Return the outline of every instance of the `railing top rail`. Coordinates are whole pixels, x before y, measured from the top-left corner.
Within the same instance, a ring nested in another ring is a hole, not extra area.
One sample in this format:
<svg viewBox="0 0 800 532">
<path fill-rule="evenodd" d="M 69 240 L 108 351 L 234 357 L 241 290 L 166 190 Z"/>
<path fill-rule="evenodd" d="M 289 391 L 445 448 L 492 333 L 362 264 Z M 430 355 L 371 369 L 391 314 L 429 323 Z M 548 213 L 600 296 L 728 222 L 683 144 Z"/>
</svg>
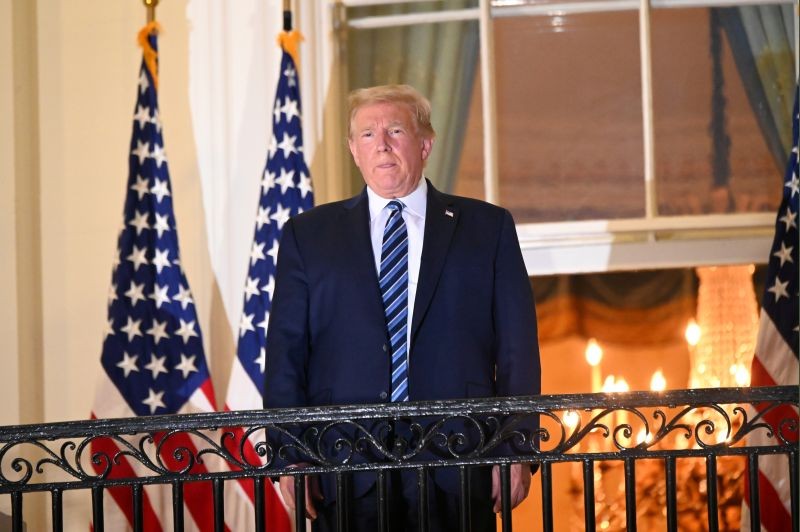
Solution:
<svg viewBox="0 0 800 532">
<path fill-rule="evenodd" d="M 676 407 L 681 405 L 718 404 L 753 404 L 765 401 L 773 401 L 798 404 L 800 394 L 797 386 L 777 386 L 773 387 L 675 390 L 661 392 L 639 391 L 616 393 L 566 394 L 503 398 L 456 400 L 394 404 L 353 405 L 225 412 L 59 422 L 0 427 L 0 441 L 7 442 L 19 440 L 68 438 L 94 434 L 128 434 L 174 430 L 206 429 L 236 426 L 317 422 L 344 420 L 458 415 L 468 411 L 472 415 L 614 408 Z"/>
</svg>

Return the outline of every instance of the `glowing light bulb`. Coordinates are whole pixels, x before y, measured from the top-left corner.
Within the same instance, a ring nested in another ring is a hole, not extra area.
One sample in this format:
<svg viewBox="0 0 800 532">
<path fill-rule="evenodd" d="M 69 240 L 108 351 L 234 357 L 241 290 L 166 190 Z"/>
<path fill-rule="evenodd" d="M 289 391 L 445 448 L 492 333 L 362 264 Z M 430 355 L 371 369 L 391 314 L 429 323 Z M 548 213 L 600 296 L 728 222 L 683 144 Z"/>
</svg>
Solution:
<svg viewBox="0 0 800 532">
<path fill-rule="evenodd" d="M 650 382 L 650 389 L 653 391 L 663 391 L 666 389 L 667 383 L 665 378 L 661 369 L 659 368 L 653 375 Z"/>
<path fill-rule="evenodd" d="M 630 388 L 627 382 L 624 378 L 620 378 L 622 379 L 617 380 L 615 384 L 615 390 L 613 391 L 620 392 L 627 392 L 631 389 Z"/>
<path fill-rule="evenodd" d="M 572 410 L 565 411 L 564 418 L 563 418 L 565 423 L 570 429 L 574 429 L 577 425 L 580 419 L 580 415 L 576 411 Z"/>
<path fill-rule="evenodd" d="M 693 347 L 697 345 L 702 335 L 702 331 L 700 327 L 694 319 L 691 319 L 688 324 L 685 331 L 685 338 L 688 344 Z"/>
<path fill-rule="evenodd" d="M 585 351 L 585 357 L 589 365 L 593 367 L 597 366 L 601 362 L 603 355 L 603 350 L 595 339 L 591 338 L 587 343 Z"/>
<path fill-rule="evenodd" d="M 742 364 L 735 365 L 738 366 L 734 374 L 734 378 L 737 385 L 742 387 L 750 385 L 750 378 L 751 380 L 750 371 Z"/>
<path fill-rule="evenodd" d="M 615 392 L 616 388 L 616 383 L 614 375 L 610 375 L 606 377 L 601 390 L 605 393 Z"/>
</svg>

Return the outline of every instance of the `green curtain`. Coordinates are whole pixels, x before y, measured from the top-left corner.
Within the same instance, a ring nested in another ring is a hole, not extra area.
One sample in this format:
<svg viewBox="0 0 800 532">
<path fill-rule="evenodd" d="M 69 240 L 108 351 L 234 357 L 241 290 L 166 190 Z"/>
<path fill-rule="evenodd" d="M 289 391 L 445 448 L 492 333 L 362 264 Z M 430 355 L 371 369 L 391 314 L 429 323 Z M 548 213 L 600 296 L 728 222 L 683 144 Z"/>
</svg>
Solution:
<svg viewBox="0 0 800 532">
<path fill-rule="evenodd" d="M 349 29 L 347 41 L 348 82 L 349 90 L 380 84 L 403 83 L 413 85 L 431 101 L 433 112 L 432 120 L 436 135 L 433 152 L 425 170 L 426 175 L 439 190 L 452 191 L 460 158 L 479 50 L 479 33 L 477 21 L 459 21 L 367 30 Z M 431 9 L 425 4 L 406 4 L 390 6 L 374 6 L 348 9 L 348 18 L 422 12 Z M 475 0 L 445 0 L 439 4 L 441 9 L 450 10 L 475 7 Z M 354 192 L 364 185 L 357 169 L 351 163 L 351 181 Z"/>
<path fill-rule="evenodd" d="M 796 82 L 794 63 L 795 45 L 794 35 L 796 23 L 792 5 L 774 6 L 750 6 L 726 8 L 718 8 L 736 64 L 752 108 L 778 168 L 782 170 L 791 150 L 793 93 Z"/>
</svg>

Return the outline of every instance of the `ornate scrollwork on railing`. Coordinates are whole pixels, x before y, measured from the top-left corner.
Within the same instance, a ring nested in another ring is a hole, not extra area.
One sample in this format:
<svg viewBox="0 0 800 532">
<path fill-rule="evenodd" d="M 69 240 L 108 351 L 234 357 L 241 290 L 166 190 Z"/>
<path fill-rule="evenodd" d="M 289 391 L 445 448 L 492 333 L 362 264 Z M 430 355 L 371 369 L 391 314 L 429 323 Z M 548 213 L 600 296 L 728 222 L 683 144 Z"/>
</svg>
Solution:
<svg viewBox="0 0 800 532">
<path fill-rule="evenodd" d="M 768 452 L 796 452 L 798 391 L 794 387 L 700 390 L 651 393 L 565 395 L 519 398 L 241 412 L 78 422 L 37 426 L 0 427 L 0 491 L 48 489 L 59 484 L 102 485 L 107 482 L 141 481 L 142 477 L 157 482 L 191 478 L 198 475 L 227 477 L 282 474 L 291 462 L 307 462 L 318 471 L 341 471 L 415 464 L 437 465 L 498 462 L 519 459 L 535 461 L 576 461 L 596 454 L 601 459 L 709 453 L 722 455 L 747 453 L 747 436 L 760 431 L 775 443 Z M 123 474 L 131 469 L 137 477 Z"/>
</svg>

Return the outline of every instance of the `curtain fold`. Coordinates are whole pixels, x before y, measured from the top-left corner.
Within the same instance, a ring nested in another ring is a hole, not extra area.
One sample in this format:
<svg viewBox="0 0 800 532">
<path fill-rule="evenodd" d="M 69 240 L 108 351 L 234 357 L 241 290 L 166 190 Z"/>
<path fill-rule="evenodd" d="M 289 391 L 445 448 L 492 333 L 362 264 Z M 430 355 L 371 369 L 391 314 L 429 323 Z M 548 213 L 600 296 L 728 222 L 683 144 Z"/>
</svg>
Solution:
<svg viewBox="0 0 800 532">
<path fill-rule="evenodd" d="M 796 78 L 794 66 L 794 38 L 795 24 L 793 7 L 788 5 L 774 6 L 761 6 L 717 8 L 724 26 L 731 50 L 753 111 L 773 156 L 779 176 L 791 149 L 791 124 L 792 98 Z"/>
<path fill-rule="evenodd" d="M 424 173 L 438 189 L 449 192 L 453 189 L 462 147 L 478 56 L 478 26 L 476 21 L 458 21 L 366 30 L 350 30 L 348 36 L 348 78 L 349 90 L 378 84 L 403 83 L 412 85 L 430 99 L 433 110 L 433 125 L 437 134 L 432 153 Z M 405 5 L 361 7 L 348 9 L 348 18 L 422 12 L 428 6 L 407 4 Z M 476 0 L 447 0 L 441 3 L 441 9 L 452 10 L 473 7 Z M 353 191 L 360 190 L 363 182 L 355 166 L 351 165 L 351 180 Z"/>
</svg>

